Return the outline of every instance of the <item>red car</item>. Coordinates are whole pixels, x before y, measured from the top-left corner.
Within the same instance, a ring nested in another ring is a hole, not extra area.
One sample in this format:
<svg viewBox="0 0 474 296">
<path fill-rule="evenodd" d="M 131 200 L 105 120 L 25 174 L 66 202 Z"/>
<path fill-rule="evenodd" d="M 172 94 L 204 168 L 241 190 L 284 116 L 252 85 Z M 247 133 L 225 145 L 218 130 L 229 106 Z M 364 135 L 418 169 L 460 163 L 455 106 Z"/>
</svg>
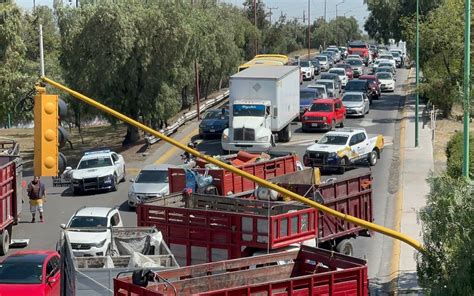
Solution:
<svg viewBox="0 0 474 296">
<path fill-rule="evenodd" d="M 32 295 L 39 296 L 60 295 L 60 259 L 59 254 L 55 251 L 45 251 L 32 250 L 28 251 L 19 251 L 4 258 L 0 263 L 0 296 Z"/>
<path fill-rule="evenodd" d="M 351 65 L 343 63 L 339 64 L 337 64 L 336 68 L 344 68 L 346 71 L 346 76 L 347 76 L 349 80 L 354 78 L 354 73 Z"/>
<path fill-rule="evenodd" d="M 316 99 L 313 103 L 308 111 L 306 111 L 302 117 L 302 131 L 305 132 L 309 131 L 313 129 L 324 129 L 331 130 L 338 126 L 343 127 L 346 116 L 346 109 L 343 104 L 341 99 Z"/>
<path fill-rule="evenodd" d="M 371 89 L 374 95 L 373 94 L 373 99 L 379 99 L 381 95 L 381 90 L 380 86 L 381 84 L 376 75 L 362 75 L 358 78 L 361 80 L 368 80 L 369 82 L 369 86 Z"/>
</svg>

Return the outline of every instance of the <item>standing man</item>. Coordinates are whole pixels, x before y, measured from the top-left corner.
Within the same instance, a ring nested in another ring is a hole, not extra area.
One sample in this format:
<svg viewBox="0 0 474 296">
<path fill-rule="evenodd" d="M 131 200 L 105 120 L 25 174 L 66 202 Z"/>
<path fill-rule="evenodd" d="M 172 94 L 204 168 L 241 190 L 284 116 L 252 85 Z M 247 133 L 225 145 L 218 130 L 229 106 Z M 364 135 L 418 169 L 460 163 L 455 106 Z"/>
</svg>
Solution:
<svg viewBox="0 0 474 296">
<path fill-rule="evenodd" d="M 43 213 L 43 203 L 46 202 L 46 195 L 45 188 L 44 184 L 40 182 L 40 176 L 35 176 L 33 180 L 29 184 L 27 190 L 28 195 L 30 204 L 30 211 L 32 215 L 32 219 L 31 223 L 35 223 L 35 215 L 38 210 L 40 217 L 40 222 L 44 222 Z"/>
</svg>

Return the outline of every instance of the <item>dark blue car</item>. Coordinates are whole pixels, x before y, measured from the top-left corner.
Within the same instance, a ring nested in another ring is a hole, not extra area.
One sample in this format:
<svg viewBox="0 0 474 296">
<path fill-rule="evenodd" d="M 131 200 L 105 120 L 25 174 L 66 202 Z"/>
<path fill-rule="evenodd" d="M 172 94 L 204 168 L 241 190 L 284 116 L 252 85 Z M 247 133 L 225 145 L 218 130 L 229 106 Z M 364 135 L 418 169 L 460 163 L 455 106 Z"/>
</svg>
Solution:
<svg viewBox="0 0 474 296">
<path fill-rule="evenodd" d="M 205 138 L 211 136 L 220 136 L 224 130 L 229 127 L 229 111 L 226 109 L 214 109 L 210 110 L 206 113 L 199 126 L 199 133 L 200 137 Z"/>
<path fill-rule="evenodd" d="M 309 109 L 315 99 L 317 99 L 321 97 L 319 92 L 318 89 L 314 88 L 301 88 L 300 91 L 300 116 L 304 113 L 306 109 Z"/>
</svg>

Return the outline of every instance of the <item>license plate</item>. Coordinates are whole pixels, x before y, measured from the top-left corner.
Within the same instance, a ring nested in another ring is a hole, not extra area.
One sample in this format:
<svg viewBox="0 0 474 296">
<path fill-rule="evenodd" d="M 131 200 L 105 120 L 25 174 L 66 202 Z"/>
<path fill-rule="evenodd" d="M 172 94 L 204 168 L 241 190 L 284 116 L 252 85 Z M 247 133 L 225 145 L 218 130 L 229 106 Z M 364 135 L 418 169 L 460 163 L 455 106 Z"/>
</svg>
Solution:
<svg viewBox="0 0 474 296">
<path fill-rule="evenodd" d="M 215 129 L 210 129 L 210 132 L 215 132 Z"/>
<path fill-rule="evenodd" d="M 317 123 L 312 123 L 311 126 L 313 127 L 317 127 L 320 125 Z"/>
</svg>

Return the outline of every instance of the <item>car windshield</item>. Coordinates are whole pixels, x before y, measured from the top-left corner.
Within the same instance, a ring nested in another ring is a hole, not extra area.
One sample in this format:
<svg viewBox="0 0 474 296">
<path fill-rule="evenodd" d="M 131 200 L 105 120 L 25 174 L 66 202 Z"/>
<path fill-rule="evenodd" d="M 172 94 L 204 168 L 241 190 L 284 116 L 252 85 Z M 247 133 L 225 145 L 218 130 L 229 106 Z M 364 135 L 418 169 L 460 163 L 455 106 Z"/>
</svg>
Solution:
<svg viewBox="0 0 474 296">
<path fill-rule="evenodd" d="M 307 61 L 300 61 L 300 66 L 303 67 L 309 67 L 309 62 Z"/>
<path fill-rule="evenodd" d="M 225 113 L 223 114 L 221 110 L 217 110 L 215 111 L 211 111 L 206 114 L 204 118 L 205 119 L 228 119 L 228 115 Z"/>
<path fill-rule="evenodd" d="M 327 89 L 334 89 L 334 82 L 328 81 L 318 81 L 318 84 L 322 84 L 326 86 Z"/>
<path fill-rule="evenodd" d="M 392 56 L 396 57 L 400 57 L 400 54 L 397 52 L 392 52 Z"/>
<path fill-rule="evenodd" d="M 86 169 L 102 167 L 112 166 L 112 162 L 109 156 L 103 156 L 105 157 L 100 157 L 88 159 L 81 160 L 81 161 L 78 166 L 78 169 Z"/>
<path fill-rule="evenodd" d="M 85 216 L 74 216 L 71 221 L 69 225 L 70 228 L 88 228 L 103 227 L 107 227 L 107 218 L 105 217 Z"/>
<path fill-rule="evenodd" d="M 300 100 L 313 99 L 318 98 L 319 96 L 319 91 L 316 89 L 313 90 L 315 91 L 300 91 Z"/>
<path fill-rule="evenodd" d="M 328 58 L 325 56 L 317 56 L 316 58 L 317 60 L 326 62 Z"/>
<path fill-rule="evenodd" d="M 384 55 L 380 56 L 380 59 L 384 59 L 393 60 L 393 55 L 389 54 L 391 55 Z"/>
<path fill-rule="evenodd" d="M 386 72 L 381 72 L 383 73 L 377 73 L 377 77 L 380 79 L 392 79 L 392 75 L 390 73 Z"/>
<path fill-rule="evenodd" d="M 365 91 L 366 83 L 368 83 L 364 80 L 360 81 L 358 81 L 353 80 L 348 83 L 347 84 L 345 88 L 346 91 L 353 90 L 360 90 Z"/>
<path fill-rule="evenodd" d="M 167 183 L 168 181 L 168 171 L 166 170 L 142 170 L 137 177 L 135 182 L 138 183 Z"/>
<path fill-rule="evenodd" d="M 392 69 L 387 67 L 381 67 L 377 69 L 377 73 L 382 72 L 386 72 L 391 73 L 392 71 Z"/>
<path fill-rule="evenodd" d="M 391 69 L 392 65 L 389 63 L 381 63 L 380 62 L 379 67 L 390 67 Z"/>
<path fill-rule="evenodd" d="M 346 61 L 346 62 L 352 66 L 361 66 L 363 65 L 362 61 L 354 59 L 350 59 Z"/>
<path fill-rule="evenodd" d="M 322 79 L 334 80 L 338 79 L 338 78 L 337 74 L 327 73 L 328 74 L 323 74 L 319 77 Z"/>
<path fill-rule="evenodd" d="M 362 97 L 361 95 L 353 94 L 345 94 L 342 100 L 344 102 L 360 102 L 362 101 Z"/>
<path fill-rule="evenodd" d="M 265 115 L 265 106 L 263 105 L 250 105 L 244 104 L 246 105 L 240 104 L 236 104 L 238 105 L 233 105 L 233 116 L 237 117 L 240 116 L 262 117 Z"/>
<path fill-rule="evenodd" d="M 333 69 L 329 71 L 329 73 L 333 73 L 341 76 L 344 75 L 345 75 L 345 70 L 341 69 Z"/>
<path fill-rule="evenodd" d="M 23 261 L 19 262 L 15 261 L 9 263 L 7 258 L 7 262 L 1 263 L 0 266 L 0 284 L 38 284 L 42 283 L 43 277 L 43 262 L 27 262 Z"/>
<path fill-rule="evenodd" d="M 310 111 L 317 112 L 331 112 L 333 111 L 332 104 L 324 103 L 316 103 L 311 106 Z"/>
<path fill-rule="evenodd" d="M 347 143 L 348 137 L 349 136 L 339 135 L 324 135 L 318 142 L 318 144 L 335 145 L 344 145 Z"/>
</svg>

